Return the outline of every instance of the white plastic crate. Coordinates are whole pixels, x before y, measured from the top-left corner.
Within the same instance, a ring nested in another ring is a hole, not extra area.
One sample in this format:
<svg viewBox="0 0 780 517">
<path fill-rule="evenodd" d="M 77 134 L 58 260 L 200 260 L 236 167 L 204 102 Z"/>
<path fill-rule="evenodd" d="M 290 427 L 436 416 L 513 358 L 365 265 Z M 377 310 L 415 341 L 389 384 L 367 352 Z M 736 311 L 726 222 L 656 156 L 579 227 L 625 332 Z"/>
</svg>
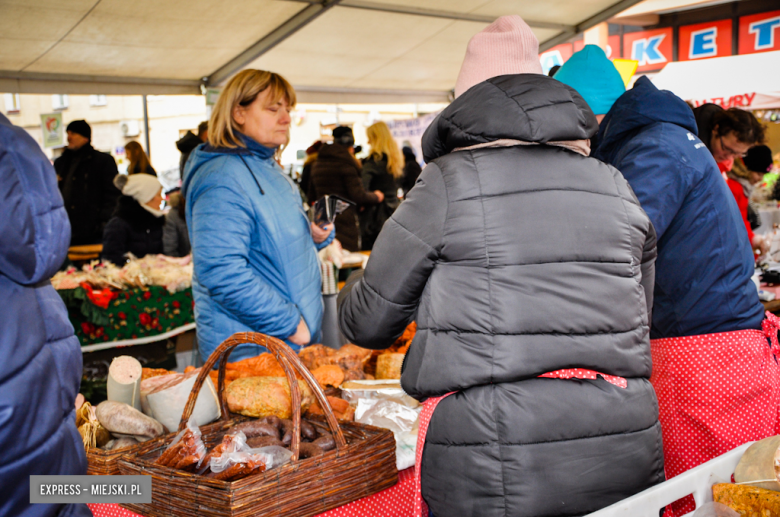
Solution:
<svg viewBox="0 0 780 517">
<path fill-rule="evenodd" d="M 692 494 L 698 508 L 705 503 L 712 501 L 712 486 L 717 483 L 731 482 L 731 477 L 743 454 L 753 442 L 749 442 L 740 446 L 733 450 L 660 484 L 596 512 L 589 514 L 584 517 L 658 517 L 660 509 L 679 499 Z M 693 516 L 692 512 L 683 517 Z"/>
</svg>

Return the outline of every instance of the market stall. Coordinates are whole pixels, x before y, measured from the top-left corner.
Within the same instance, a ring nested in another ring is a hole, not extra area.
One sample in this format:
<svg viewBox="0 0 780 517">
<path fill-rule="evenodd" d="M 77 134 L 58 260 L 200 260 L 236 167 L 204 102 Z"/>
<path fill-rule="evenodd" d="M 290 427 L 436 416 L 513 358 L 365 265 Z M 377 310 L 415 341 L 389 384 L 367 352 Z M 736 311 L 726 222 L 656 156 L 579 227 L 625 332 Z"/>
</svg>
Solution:
<svg viewBox="0 0 780 517">
<path fill-rule="evenodd" d="M 108 365 L 115 356 L 123 354 L 134 355 L 144 366 L 155 367 L 176 368 L 176 344 L 173 339 L 195 329 L 193 302 L 191 288 L 192 266 L 189 258 L 177 259 L 160 255 L 134 259 L 122 268 L 94 261 L 78 269 L 72 267 L 55 275 L 51 282 L 66 305 L 69 319 L 80 342 L 83 355 L 83 371 L 80 391 L 94 400 L 99 401 L 105 398 Z"/>
<path fill-rule="evenodd" d="M 147 343 L 168 338 L 195 328 L 191 288 L 192 266 L 189 257 L 178 259 L 159 255 L 130 260 L 122 269 L 110 264 L 91 263 L 79 270 L 73 268 L 57 273 L 52 279 L 52 284 L 63 299 L 76 334 L 84 352 L 119 346 Z"/>
</svg>

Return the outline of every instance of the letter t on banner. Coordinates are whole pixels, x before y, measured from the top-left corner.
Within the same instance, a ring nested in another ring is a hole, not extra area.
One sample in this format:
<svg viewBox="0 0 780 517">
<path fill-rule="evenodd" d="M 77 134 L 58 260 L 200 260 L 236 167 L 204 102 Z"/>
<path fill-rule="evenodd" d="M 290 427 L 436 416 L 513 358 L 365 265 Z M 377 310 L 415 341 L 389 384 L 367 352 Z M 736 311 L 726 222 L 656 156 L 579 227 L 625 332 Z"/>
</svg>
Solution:
<svg viewBox="0 0 780 517">
<path fill-rule="evenodd" d="M 780 16 L 750 24 L 748 33 L 755 35 L 755 50 L 766 50 L 774 48 L 775 44 L 775 30 L 780 27 Z"/>
</svg>

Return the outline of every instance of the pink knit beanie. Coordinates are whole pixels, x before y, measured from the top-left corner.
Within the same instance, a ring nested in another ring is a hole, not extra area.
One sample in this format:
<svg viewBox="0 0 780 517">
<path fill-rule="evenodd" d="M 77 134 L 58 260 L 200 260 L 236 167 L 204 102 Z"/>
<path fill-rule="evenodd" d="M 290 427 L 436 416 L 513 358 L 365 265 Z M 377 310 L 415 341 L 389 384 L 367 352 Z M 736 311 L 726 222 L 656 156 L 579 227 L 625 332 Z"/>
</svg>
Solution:
<svg viewBox="0 0 780 517">
<path fill-rule="evenodd" d="M 543 74 L 538 54 L 538 40 L 528 25 L 517 14 L 500 17 L 470 40 L 462 66 L 455 87 L 455 97 L 458 97 L 473 86 L 493 77 L 510 74 L 529 73 Z"/>
</svg>

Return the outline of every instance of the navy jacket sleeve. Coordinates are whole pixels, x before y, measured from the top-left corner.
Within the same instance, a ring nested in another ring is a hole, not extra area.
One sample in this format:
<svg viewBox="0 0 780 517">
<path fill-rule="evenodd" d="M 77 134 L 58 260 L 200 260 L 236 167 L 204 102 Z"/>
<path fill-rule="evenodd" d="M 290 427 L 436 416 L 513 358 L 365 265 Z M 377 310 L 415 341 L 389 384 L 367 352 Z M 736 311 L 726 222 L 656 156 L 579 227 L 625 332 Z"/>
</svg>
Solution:
<svg viewBox="0 0 780 517">
<path fill-rule="evenodd" d="M 125 265 L 127 261 L 125 255 L 129 250 L 129 228 L 127 223 L 119 217 L 113 217 L 105 226 L 103 234 L 103 243 L 102 258 L 111 262 L 119 267 Z"/>
<path fill-rule="evenodd" d="M 0 273 L 23 285 L 34 284 L 51 277 L 64 262 L 70 240 L 71 229 L 57 185 L 56 175 L 49 161 L 41 151 L 38 145 L 22 128 L 14 127 L 4 116 L 0 115 L 0 199 L 2 199 L 3 213 L 0 219 Z"/>
<path fill-rule="evenodd" d="M 671 222 L 681 207 L 690 188 L 690 175 L 688 170 L 682 163 L 668 158 L 680 153 L 655 139 L 634 139 L 621 154 L 614 165 L 621 172 L 632 188 L 642 207 L 649 217 L 655 229 L 657 239 L 661 240 Z"/>
<path fill-rule="evenodd" d="M 205 185 L 191 204 L 191 230 L 194 271 L 199 283 L 208 290 L 211 298 L 234 318 L 249 327 L 281 339 L 285 339 L 295 333 L 302 314 L 295 305 L 282 297 L 257 274 L 249 264 L 250 244 L 253 233 L 268 231 L 256 224 L 255 216 L 244 194 L 234 186 L 223 183 Z"/>
<path fill-rule="evenodd" d="M 363 277 L 354 280 L 340 297 L 339 318 L 340 327 L 345 336 L 359 346 L 377 349 L 388 348 L 415 317 L 419 300 L 441 250 L 447 210 L 446 188 L 440 169 L 433 163 L 427 166 L 421 175 L 416 186 L 384 226 L 375 244 Z"/>
</svg>

